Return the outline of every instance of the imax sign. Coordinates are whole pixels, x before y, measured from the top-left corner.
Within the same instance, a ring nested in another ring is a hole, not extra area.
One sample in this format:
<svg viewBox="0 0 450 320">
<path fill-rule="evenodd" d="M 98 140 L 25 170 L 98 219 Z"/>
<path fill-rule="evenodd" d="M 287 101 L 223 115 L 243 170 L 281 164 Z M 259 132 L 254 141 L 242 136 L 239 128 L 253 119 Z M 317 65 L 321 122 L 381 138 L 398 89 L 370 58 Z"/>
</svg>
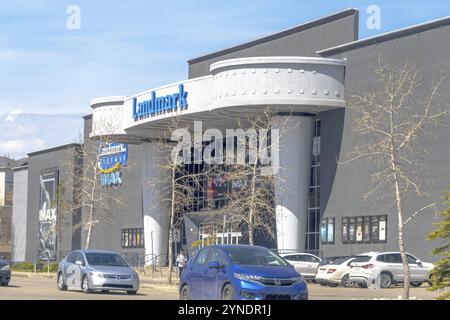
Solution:
<svg viewBox="0 0 450 320">
<path fill-rule="evenodd" d="M 156 97 L 156 93 L 152 90 L 150 99 L 138 103 L 137 98 L 133 98 L 133 117 L 135 121 L 141 118 L 149 116 L 153 116 L 167 112 L 171 112 L 176 111 L 179 107 L 180 110 L 187 109 L 188 105 L 187 100 L 187 93 L 184 89 L 184 85 L 180 83 L 178 92 L 171 95 Z"/>
</svg>

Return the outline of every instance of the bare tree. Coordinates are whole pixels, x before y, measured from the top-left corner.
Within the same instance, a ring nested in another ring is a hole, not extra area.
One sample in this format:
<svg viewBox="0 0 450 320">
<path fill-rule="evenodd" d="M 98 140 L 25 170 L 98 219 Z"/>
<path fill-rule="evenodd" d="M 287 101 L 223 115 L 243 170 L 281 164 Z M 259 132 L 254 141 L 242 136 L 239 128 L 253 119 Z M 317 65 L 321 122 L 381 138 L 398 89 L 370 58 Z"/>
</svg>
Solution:
<svg viewBox="0 0 450 320">
<path fill-rule="evenodd" d="M 70 177 L 67 182 L 74 186 L 75 197 L 76 201 L 72 202 L 72 210 L 82 209 L 82 217 L 78 226 L 72 226 L 75 228 L 81 228 L 85 230 L 86 234 L 83 248 L 87 249 L 91 247 L 92 237 L 96 225 L 111 224 L 115 222 L 111 210 L 114 208 L 126 208 L 128 204 L 127 200 L 117 192 L 113 192 L 114 186 L 109 187 L 101 185 L 102 174 L 109 173 L 119 170 L 125 170 L 128 168 L 120 168 L 120 165 L 111 169 L 111 172 L 104 170 L 98 166 L 102 157 L 102 148 L 115 142 L 113 134 L 107 134 L 114 131 L 112 124 L 104 123 L 102 130 L 93 127 L 92 132 L 103 132 L 97 139 L 85 139 L 88 143 L 80 143 L 80 153 L 82 157 L 82 161 L 68 161 L 66 164 Z M 129 161 L 127 167 L 131 166 Z"/>
<path fill-rule="evenodd" d="M 354 130 L 361 138 L 365 139 L 363 144 L 355 146 L 353 150 L 341 164 L 349 163 L 358 160 L 369 161 L 374 167 L 375 172 L 371 174 L 371 180 L 374 185 L 368 192 L 364 194 L 364 199 L 375 197 L 379 199 L 388 199 L 386 203 L 392 202 L 396 210 L 398 221 L 398 242 L 403 265 L 404 281 L 403 299 L 409 299 L 409 292 L 410 272 L 406 254 L 406 246 L 404 234 L 404 226 L 416 216 L 432 209 L 436 209 L 435 203 L 430 203 L 414 212 L 406 212 L 405 205 L 409 196 L 420 197 L 427 196 L 422 187 L 426 184 L 424 156 L 431 152 L 430 145 L 426 143 L 432 136 L 432 129 L 440 126 L 447 125 L 448 107 L 441 104 L 439 100 L 441 85 L 446 80 L 446 76 L 442 70 L 429 79 L 423 79 L 420 72 L 414 65 L 406 64 L 399 66 L 390 64 L 378 57 L 378 63 L 374 71 L 380 85 L 380 89 L 350 95 L 350 101 L 349 108 L 355 111 L 357 115 L 354 122 Z"/>
<path fill-rule="evenodd" d="M 280 142 L 287 133 L 294 128 L 287 125 L 290 116 L 281 121 L 272 110 L 266 109 L 265 111 L 243 120 L 238 120 L 238 128 L 235 135 L 226 139 L 235 138 L 236 144 L 236 164 L 227 167 L 226 179 L 231 183 L 227 196 L 229 201 L 226 208 L 235 223 L 239 224 L 246 223 L 249 244 L 254 246 L 254 236 L 257 231 L 262 231 L 267 237 L 275 238 L 275 219 L 276 215 L 274 183 L 278 182 L 281 187 L 285 181 L 276 181 L 282 179 L 274 174 L 274 167 L 275 152 L 279 151 Z"/>
<path fill-rule="evenodd" d="M 179 136 L 180 141 L 175 141 L 171 140 L 173 132 L 180 130 L 190 136 L 186 128 L 184 128 L 179 116 L 176 115 L 170 118 L 160 137 L 153 140 L 157 145 L 158 152 L 160 152 L 162 161 L 155 165 L 155 170 L 164 173 L 155 178 L 146 182 L 156 192 L 161 193 L 162 201 L 167 204 L 168 234 L 168 264 L 169 268 L 168 277 L 168 282 L 172 284 L 172 276 L 174 261 L 173 257 L 174 235 L 175 229 L 180 228 L 182 221 L 182 214 L 195 203 L 194 193 L 202 188 L 202 178 L 204 173 L 199 172 L 197 173 L 190 171 L 184 160 L 186 160 L 184 152 L 190 153 L 191 144 L 186 141 L 187 137 L 183 142 L 183 135 Z"/>
</svg>

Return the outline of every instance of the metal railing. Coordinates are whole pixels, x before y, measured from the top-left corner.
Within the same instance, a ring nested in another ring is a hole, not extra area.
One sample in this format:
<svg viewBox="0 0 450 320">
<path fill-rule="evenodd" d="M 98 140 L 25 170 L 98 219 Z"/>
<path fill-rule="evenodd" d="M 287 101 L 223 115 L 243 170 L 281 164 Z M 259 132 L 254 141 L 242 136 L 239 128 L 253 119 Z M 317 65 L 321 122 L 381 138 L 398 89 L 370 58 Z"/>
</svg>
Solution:
<svg viewBox="0 0 450 320">
<path fill-rule="evenodd" d="M 136 269 L 136 271 L 141 272 L 146 276 L 148 275 L 147 272 L 150 271 L 152 276 L 156 274 L 163 275 L 162 268 L 167 266 L 167 259 L 166 255 L 160 254 L 159 255 L 153 254 L 125 253 L 121 253 L 122 257 L 126 260 L 129 265 Z"/>
</svg>

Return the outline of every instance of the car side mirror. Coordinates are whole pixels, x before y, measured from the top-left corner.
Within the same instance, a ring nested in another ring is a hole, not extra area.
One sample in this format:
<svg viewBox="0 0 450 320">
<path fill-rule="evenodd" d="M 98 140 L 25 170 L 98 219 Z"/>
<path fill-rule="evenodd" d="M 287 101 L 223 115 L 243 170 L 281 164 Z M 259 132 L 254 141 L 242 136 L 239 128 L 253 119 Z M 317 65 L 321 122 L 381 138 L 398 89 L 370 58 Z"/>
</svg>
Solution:
<svg viewBox="0 0 450 320">
<path fill-rule="evenodd" d="M 416 264 L 419 264 L 417 265 L 422 264 L 422 261 L 418 259 L 416 260 Z"/>
<path fill-rule="evenodd" d="M 83 266 L 84 265 L 82 261 L 77 261 L 74 263 L 80 266 Z"/>
<path fill-rule="evenodd" d="M 219 262 L 217 261 L 212 261 L 208 263 L 208 268 L 213 269 L 217 269 L 221 268 L 221 266 Z"/>
</svg>

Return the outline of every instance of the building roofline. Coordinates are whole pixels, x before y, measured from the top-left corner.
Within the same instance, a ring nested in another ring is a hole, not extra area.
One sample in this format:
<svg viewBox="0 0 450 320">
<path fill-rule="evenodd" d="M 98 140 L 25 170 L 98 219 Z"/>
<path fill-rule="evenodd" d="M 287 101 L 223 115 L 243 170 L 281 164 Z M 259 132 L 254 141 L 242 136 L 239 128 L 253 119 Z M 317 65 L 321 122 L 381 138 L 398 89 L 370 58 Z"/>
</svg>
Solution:
<svg viewBox="0 0 450 320">
<path fill-rule="evenodd" d="M 234 46 L 217 51 L 194 58 L 187 60 L 188 64 L 196 63 L 202 61 L 234 52 L 263 43 L 267 42 L 306 30 L 312 28 L 353 15 L 358 14 L 358 10 L 354 8 L 351 8 L 317 19 L 295 26 L 291 27 L 275 33 L 270 34 L 266 36 L 247 42 Z"/>
<path fill-rule="evenodd" d="M 427 31 L 441 27 L 446 26 L 450 24 L 450 15 L 445 17 L 441 18 L 418 24 L 404 28 L 399 29 L 363 39 L 350 42 L 336 46 L 317 51 L 318 55 L 326 56 L 338 54 L 347 51 L 379 43 L 384 42 L 403 37 Z"/>
<path fill-rule="evenodd" d="M 12 168 L 13 171 L 16 171 L 28 169 L 29 165 L 28 164 L 24 164 L 26 165 L 23 165 L 15 167 Z"/>
<path fill-rule="evenodd" d="M 83 116 L 82 115 L 83 119 L 88 120 L 86 119 L 91 119 L 93 115 L 93 113 L 88 114 Z"/>
<path fill-rule="evenodd" d="M 78 143 L 69 143 L 71 144 L 67 144 L 54 147 L 37 151 L 29 153 L 28 154 L 29 157 L 41 154 L 46 153 L 57 151 L 63 149 L 73 148 L 82 146 L 82 144 Z"/>
</svg>

